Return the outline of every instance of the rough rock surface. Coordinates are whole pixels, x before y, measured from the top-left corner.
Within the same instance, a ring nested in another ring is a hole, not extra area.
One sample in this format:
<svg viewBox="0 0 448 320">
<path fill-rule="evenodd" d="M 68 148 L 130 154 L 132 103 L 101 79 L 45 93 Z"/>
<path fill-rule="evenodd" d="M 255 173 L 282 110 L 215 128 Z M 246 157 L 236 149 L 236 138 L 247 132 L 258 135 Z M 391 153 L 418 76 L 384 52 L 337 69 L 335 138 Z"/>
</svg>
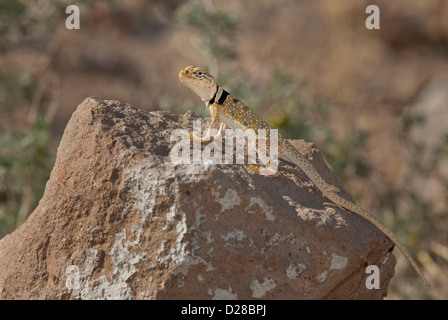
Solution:
<svg viewBox="0 0 448 320">
<path fill-rule="evenodd" d="M 336 207 L 323 197 L 304 174 L 292 164 L 282 161 L 280 165 L 280 176 L 275 179 L 250 173 L 245 165 L 182 164 L 174 165 L 169 158 L 170 150 L 178 141 L 170 141 L 170 133 L 177 128 L 191 129 L 195 114 L 177 115 L 167 112 L 146 112 L 126 104 L 87 98 L 76 110 L 67 126 L 59 147 L 56 162 L 39 205 L 23 225 L 0 241 L 0 298 L 5 299 L 380 299 L 386 295 L 389 282 L 394 272 L 395 259 L 391 252 L 392 243 L 374 227 L 360 217 Z M 294 141 L 295 146 L 308 156 L 328 182 L 341 186 L 331 174 L 316 149 L 302 141 Z M 373 264 L 380 268 L 380 289 L 366 289 L 366 267 Z M 343 190 L 341 196 L 350 197 Z"/>
</svg>

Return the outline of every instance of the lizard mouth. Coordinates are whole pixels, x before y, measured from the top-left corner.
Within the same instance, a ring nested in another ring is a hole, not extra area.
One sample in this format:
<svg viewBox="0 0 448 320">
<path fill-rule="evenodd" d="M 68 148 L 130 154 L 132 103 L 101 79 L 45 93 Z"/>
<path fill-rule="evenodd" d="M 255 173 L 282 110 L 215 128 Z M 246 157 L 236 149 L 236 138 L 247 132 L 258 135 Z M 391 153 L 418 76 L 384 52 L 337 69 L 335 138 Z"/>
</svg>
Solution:
<svg viewBox="0 0 448 320">
<path fill-rule="evenodd" d="M 187 67 L 183 69 L 179 72 L 179 79 L 183 80 L 184 79 L 190 74 L 190 70 L 187 69 L 192 68 L 192 66 L 188 66 L 190 67 Z"/>
<path fill-rule="evenodd" d="M 182 80 L 183 80 L 183 79 L 185 76 L 185 70 L 181 70 L 179 73 L 179 79 Z"/>
</svg>

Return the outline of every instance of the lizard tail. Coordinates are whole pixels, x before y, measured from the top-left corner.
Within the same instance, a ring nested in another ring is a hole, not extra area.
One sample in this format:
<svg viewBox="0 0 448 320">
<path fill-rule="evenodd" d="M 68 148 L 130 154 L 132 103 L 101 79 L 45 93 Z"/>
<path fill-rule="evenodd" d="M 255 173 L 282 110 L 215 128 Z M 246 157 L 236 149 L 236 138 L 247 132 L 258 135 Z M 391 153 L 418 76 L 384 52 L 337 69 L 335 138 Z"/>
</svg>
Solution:
<svg viewBox="0 0 448 320">
<path fill-rule="evenodd" d="M 423 273 L 404 245 L 400 241 L 400 240 L 375 217 L 368 212 L 357 205 L 356 204 L 345 199 L 333 192 L 330 192 L 324 195 L 338 206 L 360 215 L 371 223 L 386 235 L 400 250 L 415 270 L 423 282 L 427 287 L 430 287 L 430 284 L 423 274 Z"/>
<path fill-rule="evenodd" d="M 337 205 L 343 208 L 361 216 L 370 222 L 388 237 L 401 251 L 418 274 L 421 279 L 427 287 L 431 287 L 428 281 L 427 281 L 419 267 L 405 247 L 393 233 L 383 225 L 382 225 L 380 221 L 368 212 L 352 202 L 345 199 L 338 195 L 339 189 L 332 185 L 327 183 L 321 176 L 307 158 L 296 149 L 287 140 L 282 140 L 280 147 L 280 153 L 283 157 L 297 165 L 298 165 L 323 194 L 326 197 Z"/>
</svg>

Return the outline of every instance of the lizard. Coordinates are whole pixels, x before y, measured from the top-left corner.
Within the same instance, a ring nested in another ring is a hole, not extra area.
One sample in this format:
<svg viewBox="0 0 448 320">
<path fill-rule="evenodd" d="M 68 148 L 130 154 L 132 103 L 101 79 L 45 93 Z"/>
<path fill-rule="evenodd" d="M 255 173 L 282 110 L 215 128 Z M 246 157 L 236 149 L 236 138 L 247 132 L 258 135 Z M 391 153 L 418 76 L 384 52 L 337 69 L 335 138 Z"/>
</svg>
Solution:
<svg viewBox="0 0 448 320">
<path fill-rule="evenodd" d="M 204 136 L 200 137 L 190 133 L 190 139 L 196 141 L 203 143 L 212 141 L 222 134 L 225 124 L 232 129 L 253 130 L 256 134 L 263 129 L 266 134 L 263 138 L 269 140 L 269 132 L 272 128 L 241 101 L 219 86 L 212 75 L 202 68 L 193 66 L 188 66 L 180 71 L 179 78 L 182 83 L 196 93 L 204 102 L 210 110 L 212 120 Z M 340 207 L 358 215 L 370 222 L 394 243 L 408 260 L 426 286 L 430 288 L 430 284 L 419 267 L 406 248 L 395 235 L 394 233 L 387 228 L 374 216 L 353 202 L 347 200 L 339 195 L 340 189 L 326 182 L 317 171 L 308 159 L 289 142 L 278 134 L 278 156 L 298 166 L 308 177 L 317 188 L 322 192 L 323 196 L 327 198 Z M 214 136 L 210 133 L 219 126 L 219 130 Z M 261 160 L 266 166 L 270 166 L 266 159 L 261 158 Z M 258 173 L 257 168 L 251 167 L 251 171 Z"/>
</svg>

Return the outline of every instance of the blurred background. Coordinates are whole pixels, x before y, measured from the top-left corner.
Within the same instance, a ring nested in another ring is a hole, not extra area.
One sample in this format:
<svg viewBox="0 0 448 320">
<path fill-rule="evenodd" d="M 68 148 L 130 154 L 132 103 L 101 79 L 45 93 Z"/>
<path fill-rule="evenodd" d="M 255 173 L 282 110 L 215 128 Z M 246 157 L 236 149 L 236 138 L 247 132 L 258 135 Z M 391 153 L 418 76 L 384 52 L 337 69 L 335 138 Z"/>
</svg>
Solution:
<svg viewBox="0 0 448 320">
<path fill-rule="evenodd" d="M 120 100 L 146 110 L 166 110 L 182 114 L 190 109 L 207 116 L 207 111 L 201 101 L 178 81 L 178 71 L 188 65 L 204 66 L 219 79 L 221 85 L 245 102 L 287 138 L 301 138 L 315 143 L 334 172 L 360 205 L 376 215 L 389 228 L 393 230 L 424 269 L 432 285 L 431 289 L 425 288 L 401 253 L 396 250 L 397 264 L 396 273 L 389 290 L 388 299 L 447 299 L 448 292 L 448 2 L 444 0 L 397 0 L 393 1 L 359 0 L 269 0 L 247 1 L 178 0 L 84 1 L 80 2 L 62 1 L 0 0 L 0 238 L 18 227 L 37 206 L 55 159 L 58 144 L 71 114 L 86 97 Z M 71 4 L 79 5 L 81 17 L 80 30 L 67 30 L 65 8 Z M 379 5 L 381 30 L 368 30 L 365 25 L 367 5 Z"/>
</svg>

